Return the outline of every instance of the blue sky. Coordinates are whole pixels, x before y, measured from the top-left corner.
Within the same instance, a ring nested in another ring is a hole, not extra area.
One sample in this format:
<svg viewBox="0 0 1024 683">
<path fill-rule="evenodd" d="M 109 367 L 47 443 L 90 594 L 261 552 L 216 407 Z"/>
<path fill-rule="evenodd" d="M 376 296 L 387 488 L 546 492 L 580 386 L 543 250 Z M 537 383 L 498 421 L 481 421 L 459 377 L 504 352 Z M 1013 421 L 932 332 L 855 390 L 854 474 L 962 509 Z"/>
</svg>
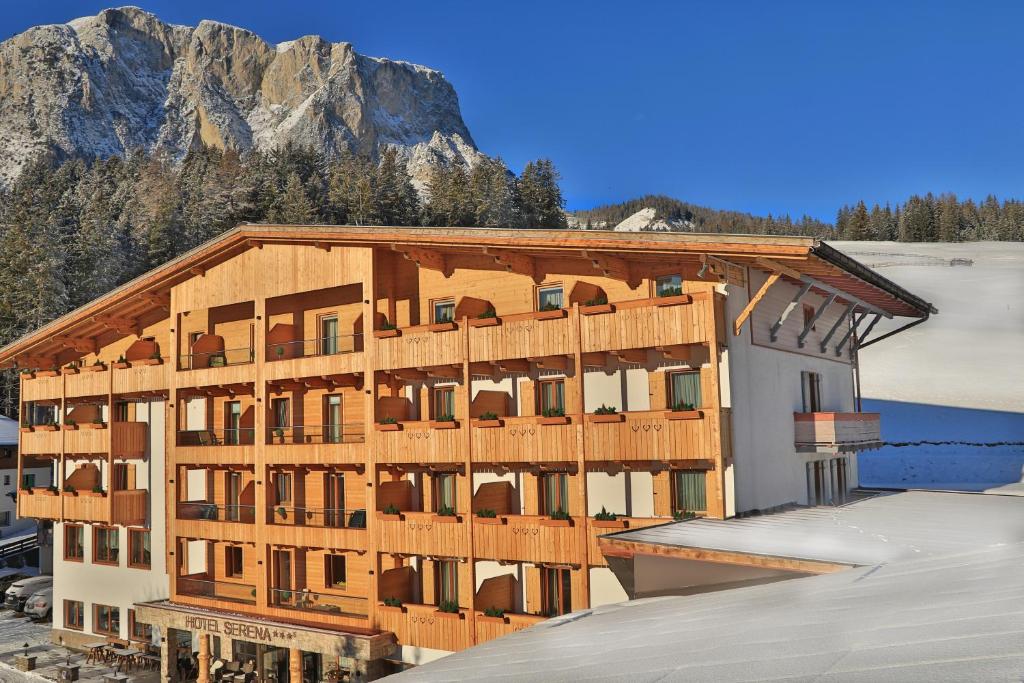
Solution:
<svg viewBox="0 0 1024 683">
<path fill-rule="evenodd" d="M 809 214 L 831 221 L 842 203 L 899 201 L 911 193 L 952 191 L 961 196 L 1024 196 L 1024 145 L 1021 28 L 1024 23 L 1024 3 L 1004 2 L 609 2 L 518 1 L 514 2 L 264 0 L 136 0 L 168 22 L 193 24 L 206 17 L 245 26 L 273 43 L 312 33 L 353 43 L 359 52 L 426 64 L 444 72 L 459 92 L 464 117 L 482 151 L 503 157 L 515 170 L 540 155 L 552 158 L 563 175 L 563 190 L 572 209 L 649 193 L 663 193 L 700 204 L 759 213 Z M 36 25 L 95 13 L 112 2 L 59 0 L 20 2 L 0 1 L 0 38 Z"/>
</svg>

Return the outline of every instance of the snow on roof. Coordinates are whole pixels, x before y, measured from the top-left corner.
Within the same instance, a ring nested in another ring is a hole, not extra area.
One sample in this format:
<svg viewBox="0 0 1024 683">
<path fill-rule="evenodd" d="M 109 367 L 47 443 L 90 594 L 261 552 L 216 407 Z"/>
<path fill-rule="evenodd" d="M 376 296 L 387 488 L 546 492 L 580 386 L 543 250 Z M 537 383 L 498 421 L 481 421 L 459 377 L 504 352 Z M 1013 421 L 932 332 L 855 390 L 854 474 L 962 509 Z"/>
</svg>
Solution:
<svg viewBox="0 0 1024 683">
<path fill-rule="evenodd" d="M 19 425 L 16 420 L 0 415 L 0 446 L 17 445 L 19 440 Z"/>
<path fill-rule="evenodd" d="M 840 507 L 797 508 L 773 514 L 723 520 L 697 519 L 608 535 L 610 540 L 654 545 L 699 548 L 756 555 L 857 565 L 870 565 L 926 555 L 937 555 L 981 549 L 1007 543 L 1024 542 L 1024 499 L 925 491 L 876 494 Z"/>
<path fill-rule="evenodd" d="M 855 515 L 840 514 L 829 526 L 826 516 L 806 516 L 797 511 L 773 515 L 778 521 L 759 532 L 777 537 L 776 550 L 800 550 L 792 545 L 801 532 L 818 535 L 818 542 L 832 535 L 861 549 L 848 557 L 867 558 L 870 550 L 888 542 L 902 549 L 891 559 L 830 574 L 688 596 L 650 598 L 594 608 L 556 618 L 397 675 L 401 681 L 715 681 L 760 680 L 871 681 L 1018 680 L 1024 668 L 1024 609 L 1019 598 L 1024 597 L 1024 535 L 1004 523 L 1008 517 L 1024 518 L 1024 501 L 1017 497 L 916 492 L 883 496 L 860 501 L 842 510 L 861 508 Z M 751 537 L 731 522 L 721 522 L 722 526 Z M 689 521 L 663 529 L 696 525 Z"/>
</svg>

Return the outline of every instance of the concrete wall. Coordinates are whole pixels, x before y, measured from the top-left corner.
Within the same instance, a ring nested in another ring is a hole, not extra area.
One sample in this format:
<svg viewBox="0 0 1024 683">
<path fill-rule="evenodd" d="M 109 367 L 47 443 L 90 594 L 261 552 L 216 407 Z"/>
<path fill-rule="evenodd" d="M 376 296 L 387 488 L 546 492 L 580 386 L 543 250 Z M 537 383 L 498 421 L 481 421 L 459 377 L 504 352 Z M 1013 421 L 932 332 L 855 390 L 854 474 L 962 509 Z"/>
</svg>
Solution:
<svg viewBox="0 0 1024 683">
<path fill-rule="evenodd" d="M 127 528 L 119 526 L 119 566 L 96 565 L 92 562 L 93 550 L 92 525 L 85 525 L 84 562 L 66 562 L 63 557 L 64 523 L 54 524 L 54 561 L 53 626 L 58 630 L 64 627 L 64 600 L 77 600 L 84 603 L 85 615 L 84 633 L 92 633 L 94 612 L 93 605 L 102 604 L 120 608 L 120 638 L 129 638 L 128 610 L 137 602 L 168 598 L 168 584 L 165 547 L 165 478 L 164 463 L 165 405 L 163 401 L 139 404 L 135 419 L 150 423 L 146 460 L 133 461 L 136 466 L 136 486 L 150 490 L 149 526 L 151 533 L 151 569 L 128 568 L 129 549 Z"/>
</svg>

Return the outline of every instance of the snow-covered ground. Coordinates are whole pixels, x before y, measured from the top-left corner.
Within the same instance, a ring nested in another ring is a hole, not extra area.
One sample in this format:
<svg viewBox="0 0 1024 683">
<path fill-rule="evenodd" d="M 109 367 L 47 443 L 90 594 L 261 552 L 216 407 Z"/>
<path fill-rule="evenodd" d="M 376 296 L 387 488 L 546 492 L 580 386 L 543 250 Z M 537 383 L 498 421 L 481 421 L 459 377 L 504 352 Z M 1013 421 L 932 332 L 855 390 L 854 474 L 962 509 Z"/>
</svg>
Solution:
<svg viewBox="0 0 1024 683">
<path fill-rule="evenodd" d="M 861 373 L 864 410 L 881 412 L 883 437 L 889 443 L 940 442 L 967 442 L 892 446 L 860 455 L 860 476 L 862 485 L 980 490 L 1021 481 L 1024 466 L 1024 396 L 1024 243 L 919 244 L 872 242 L 836 242 L 831 244 L 935 305 L 940 312 L 925 323 L 861 350 Z M 907 321 L 903 320 L 880 322 L 872 337 Z M 972 266 L 949 266 L 952 258 L 972 259 Z"/>
</svg>

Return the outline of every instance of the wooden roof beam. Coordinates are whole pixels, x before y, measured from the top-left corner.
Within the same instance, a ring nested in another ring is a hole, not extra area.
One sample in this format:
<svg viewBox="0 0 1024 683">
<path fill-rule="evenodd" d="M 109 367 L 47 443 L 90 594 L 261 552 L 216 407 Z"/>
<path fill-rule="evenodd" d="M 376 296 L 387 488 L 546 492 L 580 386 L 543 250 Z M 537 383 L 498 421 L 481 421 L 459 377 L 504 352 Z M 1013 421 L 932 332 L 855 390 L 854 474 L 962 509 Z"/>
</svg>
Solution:
<svg viewBox="0 0 1024 683">
<path fill-rule="evenodd" d="M 526 359 L 530 362 L 534 363 L 539 368 L 549 370 L 558 370 L 565 371 L 568 367 L 568 358 L 565 356 L 546 356 L 542 357 L 533 357 Z"/>
<path fill-rule="evenodd" d="M 835 294 L 830 294 L 815 311 L 811 318 L 807 320 L 802 331 L 798 337 L 797 342 L 799 348 L 805 347 L 805 340 L 817 321 L 828 307 L 834 303 L 837 297 Z"/>
<path fill-rule="evenodd" d="M 63 336 L 56 336 L 52 339 L 65 347 L 74 349 L 77 353 L 96 353 L 97 349 L 96 338 L 83 338 Z"/>
<path fill-rule="evenodd" d="M 482 252 L 486 255 L 492 257 L 495 263 L 500 266 L 507 272 L 514 272 L 530 276 L 538 285 L 543 279 L 543 273 L 539 272 L 537 261 L 533 257 L 509 251 L 491 248 L 492 247 L 484 247 Z"/>
<path fill-rule="evenodd" d="M 419 267 L 437 271 L 442 273 L 446 278 L 451 276 L 451 271 L 445 255 L 437 251 L 415 247 L 393 244 L 392 250 L 403 255 L 405 259 L 413 262 Z"/>
<path fill-rule="evenodd" d="M 602 276 L 623 281 L 632 288 L 639 287 L 641 280 L 635 273 L 630 263 L 622 258 L 600 253 L 584 251 L 583 256 L 589 260 L 594 268 L 602 274 Z"/>
<path fill-rule="evenodd" d="M 769 274 L 767 279 L 747 304 L 734 322 L 734 335 L 739 336 L 743 325 L 752 313 L 756 307 L 765 296 L 772 285 L 774 285 L 780 278 L 782 274 L 778 271 L 774 271 Z"/>
<path fill-rule="evenodd" d="M 93 316 L 92 320 L 97 323 L 120 334 L 139 334 L 140 330 L 138 320 L 126 317 L 119 317 L 107 315 Z"/>
</svg>

